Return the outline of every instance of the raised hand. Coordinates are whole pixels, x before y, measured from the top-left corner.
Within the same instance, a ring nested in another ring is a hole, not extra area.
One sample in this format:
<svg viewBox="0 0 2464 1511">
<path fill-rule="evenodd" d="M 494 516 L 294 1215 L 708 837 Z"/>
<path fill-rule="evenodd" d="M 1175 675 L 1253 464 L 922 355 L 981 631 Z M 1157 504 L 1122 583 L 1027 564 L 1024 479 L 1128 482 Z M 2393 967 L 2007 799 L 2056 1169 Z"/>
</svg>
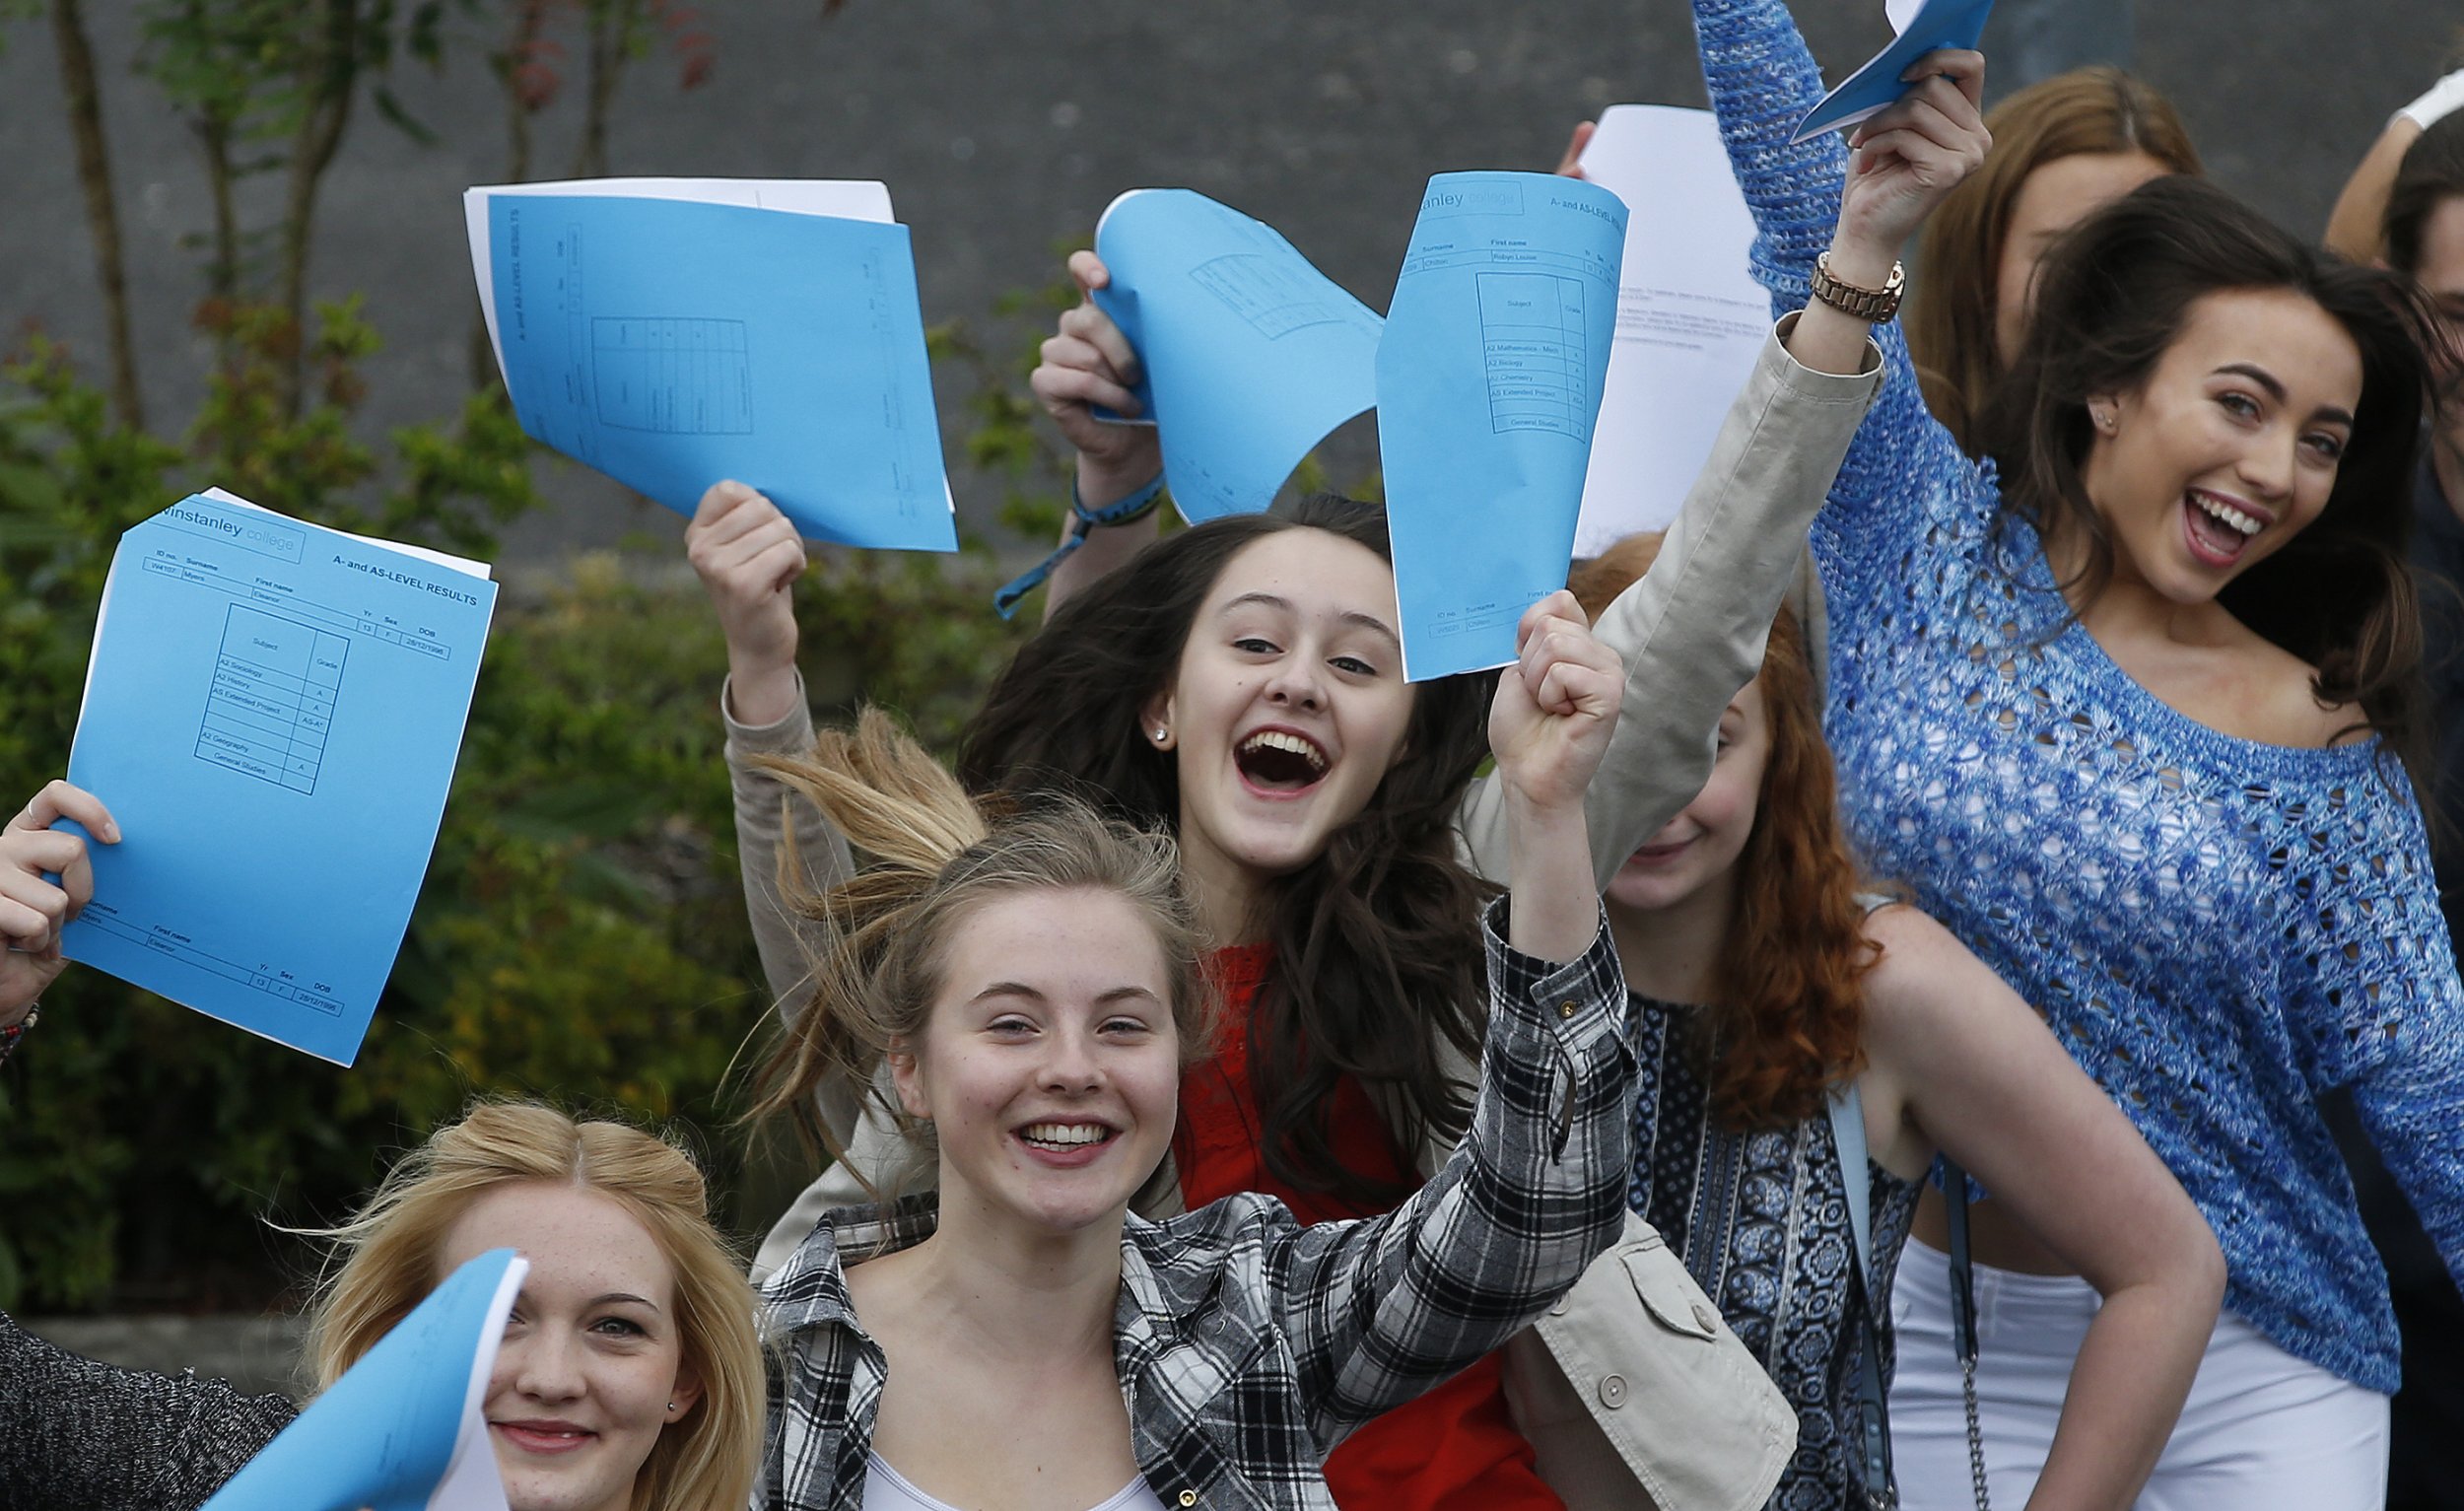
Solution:
<svg viewBox="0 0 2464 1511">
<path fill-rule="evenodd" d="M 1518 627 L 1518 661 L 1503 671 L 1488 721 L 1491 749 L 1508 791 L 1536 808 L 1580 810 L 1584 794 L 1615 728 L 1625 673 L 1618 654 L 1596 639 L 1574 594 L 1561 589 L 1528 608 Z"/>
<path fill-rule="evenodd" d="M 801 691 L 794 667 L 798 634 L 790 590 L 807 566 L 805 547 L 794 525 L 764 495 L 737 481 L 721 481 L 706 491 L 685 533 L 687 555 L 717 608 L 727 646 L 733 715 L 752 726 L 773 723 L 790 712 Z"/>
<path fill-rule="evenodd" d="M 1992 142 L 1980 114 L 1985 59 L 1973 50 L 1942 49 L 1925 55 L 1902 76 L 1915 85 L 1887 109 L 1860 124 L 1850 137 L 1851 159 L 1833 251 L 1833 274 L 1864 285 L 1861 274 L 1877 260 L 1885 273 L 1899 248 L 1943 199 L 1982 164 Z"/>
<path fill-rule="evenodd" d="M 1160 442 L 1153 427 L 1107 423 L 1095 418 L 1090 409 L 1099 405 L 1125 417 L 1140 417 L 1142 407 L 1129 389 L 1141 373 L 1137 357 L 1120 328 L 1092 300 L 1092 292 L 1109 286 L 1111 273 L 1092 250 L 1081 250 L 1070 255 L 1067 268 L 1081 291 L 1081 303 L 1061 314 L 1056 334 L 1042 344 L 1039 365 L 1030 376 L 1031 387 L 1063 436 L 1078 452 L 1079 493 L 1090 506 L 1100 506 L 1134 491 L 1162 471 Z"/>
<path fill-rule="evenodd" d="M 1584 952 L 1598 932 L 1599 907 L 1582 798 L 1614 731 L 1625 676 L 1618 654 L 1595 639 L 1575 595 L 1561 589 L 1527 610 L 1518 628 L 1519 660 L 1501 673 L 1489 720 L 1490 742 L 1507 801 L 1510 892 L 1509 940 L 1518 950 L 1546 959 L 1569 960 Z"/>
<path fill-rule="evenodd" d="M 0 1029 L 15 1025 L 67 964 L 59 949 L 59 931 L 93 897 L 93 876 L 83 838 L 50 827 L 63 816 L 78 822 L 101 843 L 117 844 L 120 832 L 107 809 L 90 793 L 57 779 L 47 785 L 0 830 Z"/>
</svg>

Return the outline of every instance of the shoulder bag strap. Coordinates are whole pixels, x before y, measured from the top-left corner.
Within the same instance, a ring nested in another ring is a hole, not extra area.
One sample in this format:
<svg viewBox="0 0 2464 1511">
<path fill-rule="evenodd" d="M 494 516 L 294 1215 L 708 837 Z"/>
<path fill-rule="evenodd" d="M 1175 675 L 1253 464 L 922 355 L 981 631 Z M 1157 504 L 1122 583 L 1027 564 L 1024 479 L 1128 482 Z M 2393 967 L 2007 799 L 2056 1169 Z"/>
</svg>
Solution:
<svg viewBox="0 0 2464 1511">
<path fill-rule="evenodd" d="M 1827 1108 L 1853 1233 L 1852 1278 L 1860 1323 L 1859 1397 L 1866 1504 L 1877 1511 L 1888 1511 L 1898 1505 L 1891 1461 L 1886 1400 L 1882 1379 L 1879 1326 L 1867 1277 L 1871 1272 L 1871 1186 L 1861 1094 L 1852 1079 L 1828 1097 Z"/>
</svg>

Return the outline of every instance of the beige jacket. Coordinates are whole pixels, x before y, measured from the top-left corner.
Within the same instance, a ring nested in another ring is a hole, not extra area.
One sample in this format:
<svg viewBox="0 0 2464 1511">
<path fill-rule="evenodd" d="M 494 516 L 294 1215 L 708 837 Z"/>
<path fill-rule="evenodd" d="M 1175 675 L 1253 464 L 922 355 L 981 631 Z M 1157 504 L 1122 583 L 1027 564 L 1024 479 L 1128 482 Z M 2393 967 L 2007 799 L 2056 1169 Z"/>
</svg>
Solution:
<svg viewBox="0 0 2464 1511">
<path fill-rule="evenodd" d="M 1699 791 L 1715 758 L 1717 721 L 1732 697 L 1758 672 L 1772 617 L 1802 570 L 1807 530 L 1880 383 L 1879 351 L 1856 378 L 1817 374 L 1797 364 L 1781 346 L 1785 320 L 1767 344 L 1650 572 L 1608 608 L 1595 632 L 1626 661 L 1625 709 L 1585 803 L 1601 883 Z M 1626 1235 L 1544 1319 L 1507 1350 L 1508 1394 L 1544 1476 L 1573 1511 L 1657 1505 L 1664 1511 L 1749 1511 L 1764 1504 L 1796 1441 L 1795 1416 L 1654 1229 L 1629 1213 Z M 805 879 L 822 886 L 851 869 L 847 844 L 812 810 L 747 763 L 750 756 L 808 748 L 813 728 L 803 709 L 769 727 L 743 727 L 724 713 L 744 888 L 763 966 L 784 1013 L 801 1008 L 810 955 L 779 903 L 777 869 L 784 819 L 792 815 Z M 827 1209 L 871 1202 L 853 1168 L 892 1195 L 928 1187 L 933 1175 L 870 1101 L 845 1091 L 824 1094 L 821 1113 L 850 1155 L 807 1188 L 762 1245 L 756 1276 L 778 1268 Z M 1468 792 L 1459 818 L 1465 859 L 1478 873 L 1503 878 L 1508 859 L 1504 795 L 1485 778 Z M 1151 1218 L 1181 1209 L 1169 1159 L 1136 1203 Z M 1445 1148 L 1422 1150 L 1423 1172 L 1443 1162 Z"/>
</svg>

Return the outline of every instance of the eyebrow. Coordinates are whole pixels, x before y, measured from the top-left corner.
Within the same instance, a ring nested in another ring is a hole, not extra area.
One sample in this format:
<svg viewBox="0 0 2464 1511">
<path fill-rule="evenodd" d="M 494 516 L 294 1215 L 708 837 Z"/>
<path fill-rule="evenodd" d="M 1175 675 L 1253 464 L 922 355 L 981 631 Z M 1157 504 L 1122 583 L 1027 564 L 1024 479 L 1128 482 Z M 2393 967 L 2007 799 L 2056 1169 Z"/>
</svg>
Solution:
<svg viewBox="0 0 2464 1511">
<path fill-rule="evenodd" d="M 1293 614 L 1298 612 L 1290 601 L 1277 595 L 1261 591 L 1254 591 L 1237 596 L 1226 603 L 1220 612 L 1225 615 L 1244 605 L 1259 605 Z M 1356 610 L 1345 610 L 1336 616 L 1344 624 L 1368 630 L 1380 635 L 1400 648 L 1400 638 L 1396 631 L 1379 618 Z"/>
<path fill-rule="evenodd" d="M 2248 378 L 2263 387 L 2272 399 L 2281 404 L 2287 398 L 2287 391 L 2282 382 L 2272 374 L 2254 364 L 2244 363 L 2235 363 L 2222 366 L 2214 371 L 2216 375 L 2237 375 Z"/>
<path fill-rule="evenodd" d="M 655 1313 L 661 1309 L 655 1304 L 644 1297 L 630 1293 L 619 1292 L 603 1293 L 592 1298 L 589 1304 L 594 1307 L 614 1303 L 623 1303 L 639 1305 Z"/>
<path fill-rule="evenodd" d="M 1011 996 L 1024 997 L 1040 1002 L 1049 1000 L 1047 995 L 1038 989 L 1022 983 L 1003 981 L 991 984 L 977 993 L 971 1000 L 980 1002 L 990 998 Z M 1154 1001 L 1162 1000 L 1151 990 L 1135 985 L 1122 985 L 1096 995 L 1094 1001 L 1103 1004 L 1133 997 Z"/>
<path fill-rule="evenodd" d="M 2237 375 L 2248 378 L 2263 387 L 2274 401 L 2281 404 L 2287 399 L 2287 391 L 2279 379 L 2262 368 L 2250 363 L 2233 363 L 2215 369 L 2217 375 Z M 2323 405 L 2313 412 L 2313 419 L 2350 426 L 2355 423 L 2352 413 L 2339 406 Z"/>
</svg>

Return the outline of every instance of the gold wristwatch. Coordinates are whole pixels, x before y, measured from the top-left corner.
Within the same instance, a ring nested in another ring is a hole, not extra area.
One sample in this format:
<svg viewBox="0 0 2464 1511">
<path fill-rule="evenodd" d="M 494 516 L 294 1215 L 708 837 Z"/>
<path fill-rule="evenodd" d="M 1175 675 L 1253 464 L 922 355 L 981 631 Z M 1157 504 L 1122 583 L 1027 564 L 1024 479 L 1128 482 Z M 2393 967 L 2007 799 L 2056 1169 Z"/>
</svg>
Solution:
<svg viewBox="0 0 2464 1511">
<path fill-rule="evenodd" d="M 1811 292 L 1814 298 L 1856 318 L 1876 323 L 1887 321 L 1895 314 L 1903 296 L 1905 279 L 1903 266 L 1895 260 L 1884 286 L 1879 291 L 1843 283 L 1829 274 L 1826 251 L 1818 255 L 1811 279 Z"/>
</svg>

